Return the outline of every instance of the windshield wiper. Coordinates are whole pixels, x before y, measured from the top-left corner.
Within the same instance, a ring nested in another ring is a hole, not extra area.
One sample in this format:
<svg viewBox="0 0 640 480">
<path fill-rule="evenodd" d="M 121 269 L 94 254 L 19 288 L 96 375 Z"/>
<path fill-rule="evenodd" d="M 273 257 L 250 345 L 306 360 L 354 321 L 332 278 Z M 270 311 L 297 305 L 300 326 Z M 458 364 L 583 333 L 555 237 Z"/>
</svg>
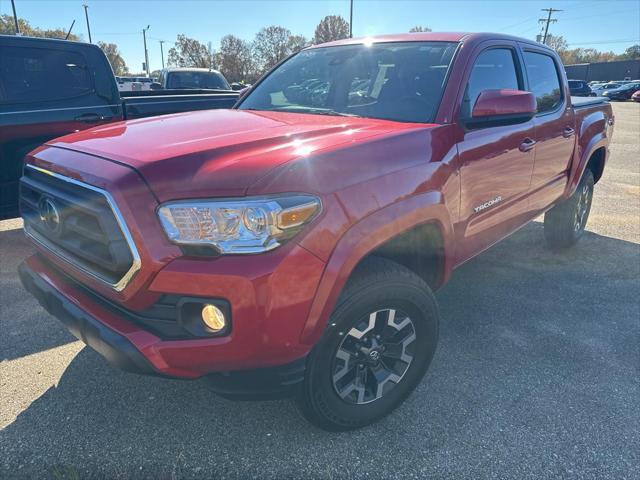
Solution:
<svg viewBox="0 0 640 480">
<path fill-rule="evenodd" d="M 360 117 L 360 115 L 349 113 L 336 111 L 336 110 L 321 108 L 304 107 L 290 106 L 275 108 L 274 110 L 279 111 L 285 111 L 293 113 L 304 113 L 322 115 L 336 116 L 353 117 Z"/>
</svg>

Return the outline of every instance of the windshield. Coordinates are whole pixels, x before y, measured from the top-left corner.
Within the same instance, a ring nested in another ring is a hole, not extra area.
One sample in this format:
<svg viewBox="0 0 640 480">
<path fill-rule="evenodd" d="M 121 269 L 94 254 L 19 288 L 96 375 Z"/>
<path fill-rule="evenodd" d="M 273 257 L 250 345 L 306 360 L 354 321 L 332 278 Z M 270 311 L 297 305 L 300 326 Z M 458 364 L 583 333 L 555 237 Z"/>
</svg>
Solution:
<svg viewBox="0 0 640 480">
<path fill-rule="evenodd" d="M 168 75 L 166 88 L 171 89 L 216 89 L 229 90 L 230 86 L 224 77 L 219 73 L 211 71 L 204 72 L 184 71 L 178 72 L 170 72 Z"/>
<path fill-rule="evenodd" d="M 349 45 L 305 50 L 285 62 L 257 86 L 240 105 L 239 109 L 282 111 L 317 114 L 359 116 L 410 122 L 432 122 L 440 102 L 448 69 L 458 44 L 449 42 L 398 42 L 367 45 Z"/>
</svg>

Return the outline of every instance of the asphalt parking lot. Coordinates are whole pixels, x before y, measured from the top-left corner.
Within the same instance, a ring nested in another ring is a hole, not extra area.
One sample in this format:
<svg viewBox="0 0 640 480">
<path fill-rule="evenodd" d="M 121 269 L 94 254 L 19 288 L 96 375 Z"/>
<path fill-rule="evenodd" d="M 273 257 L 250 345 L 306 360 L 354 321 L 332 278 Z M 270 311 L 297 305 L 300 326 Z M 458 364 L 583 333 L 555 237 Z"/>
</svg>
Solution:
<svg viewBox="0 0 640 480">
<path fill-rule="evenodd" d="M 595 192 L 594 203 L 584 239 L 568 253 L 551 253 L 544 246 L 541 222 L 535 222 L 459 269 L 438 295 L 442 317 L 440 344 L 431 368 L 420 387 L 400 409 L 376 425 L 354 432 L 333 435 L 316 429 L 300 418 L 289 401 L 231 402 L 212 395 L 202 381 L 185 382 L 145 377 L 119 372 L 73 337 L 21 288 L 16 272 L 19 261 L 30 253 L 17 220 L 0 223 L 0 478 L 324 478 L 534 478 L 639 479 L 640 467 L 640 104 L 615 103 L 616 125 L 609 164 Z"/>
</svg>

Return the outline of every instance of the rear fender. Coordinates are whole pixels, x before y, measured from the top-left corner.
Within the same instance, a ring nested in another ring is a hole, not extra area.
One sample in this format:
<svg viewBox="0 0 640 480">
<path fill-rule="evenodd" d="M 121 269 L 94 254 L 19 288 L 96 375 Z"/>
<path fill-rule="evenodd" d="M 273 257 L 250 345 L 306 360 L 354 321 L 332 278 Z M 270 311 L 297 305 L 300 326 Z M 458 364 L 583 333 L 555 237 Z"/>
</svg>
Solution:
<svg viewBox="0 0 640 480">
<path fill-rule="evenodd" d="M 319 285 L 306 323 L 301 336 L 301 343 L 312 344 L 318 341 L 323 333 L 339 296 L 353 270 L 365 256 L 392 238 L 420 224 L 433 223 L 438 226 L 443 239 L 445 257 L 442 275 L 442 283 L 447 282 L 453 267 L 454 253 L 452 247 L 453 243 L 453 228 L 450 215 L 440 192 L 431 191 L 411 197 L 388 206 L 368 216 L 348 229 L 338 242 L 329 259 Z"/>
<path fill-rule="evenodd" d="M 577 187 L 584 173 L 590 159 L 594 152 L 601 148 L 605 147 L 605 164 L 608 157 L 608 144 L 609 142 L 605 132 L 600 132 L 593 137 L 586 146 L 585 148 L 579 148 L 576 154 L 579 158 L 579 160 L 573 164 L 565 192 L 564 197 L 567 198 L 573 194 Z"/>
<path fill-rule="evenodd" d="M 605 163 L 608 156 L 608 146 L 612 129 L 612 121 L 613 117 L 610 105 L 607 105 L 608 109 L 602 109 L 594 110 L 584 116 L 576 114 L 576 121 L 580 126 L 578 133 L 578 140 L 575 151 L 568 182 L 565 191 L 564 197 L 567 198 L 575 191 L 593 153 L 600 148 L 605 147 Z"/>
</svg>

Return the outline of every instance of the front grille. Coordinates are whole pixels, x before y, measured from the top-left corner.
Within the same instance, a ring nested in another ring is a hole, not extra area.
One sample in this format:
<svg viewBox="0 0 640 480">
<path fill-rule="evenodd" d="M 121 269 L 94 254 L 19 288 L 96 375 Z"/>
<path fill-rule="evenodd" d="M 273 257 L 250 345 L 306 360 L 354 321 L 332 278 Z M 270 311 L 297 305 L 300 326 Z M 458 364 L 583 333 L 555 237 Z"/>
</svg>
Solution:
<svg viewBox="0 0 640 480">
<path fill-rule="evenodd" d="M 25 232 L 37 242 L 58 256 L 90 275 L 108 284 L 117 291 L 122 290 L 139 268 L 140 260 L 127 228 L 109 194 L 102 189 L 28 165 L 20 182 L 20 207 L 24 222 Z"/>
</svg>

